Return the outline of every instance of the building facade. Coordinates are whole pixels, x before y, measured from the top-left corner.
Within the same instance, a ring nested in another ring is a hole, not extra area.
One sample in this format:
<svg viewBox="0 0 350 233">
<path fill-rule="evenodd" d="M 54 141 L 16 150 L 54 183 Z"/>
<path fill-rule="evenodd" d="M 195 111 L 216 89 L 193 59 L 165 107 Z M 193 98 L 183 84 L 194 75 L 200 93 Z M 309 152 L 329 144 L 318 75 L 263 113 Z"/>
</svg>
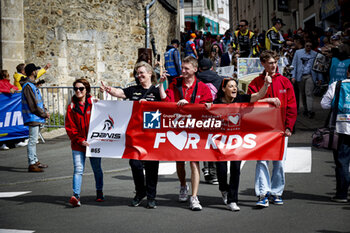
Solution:
<svg viewBox="0 0 350 233">
<path fill-rule="evenodd" d="M 274 17 L 281 18 L 286 25 L 282 30 L 286 33 L 289 30 L 293 31 L 298 28 L 302 28 L 319 27 L 325 29 L 331 26 L 339 28 L 346 17 L 345 8 L 349 6 L 349 1 L 327 0 L 299 0 L 295 1 L 289 0 L 231 0 L 232 9 L 233 27 L 235 29 L 241 19 L 247 19 L 250 25 L 250 29 L 256 29 L 260 31 L 269 29 L 272 25 L 272 20 Z"/>
<path fill-rule="evenodd" d="M 223 34 L 230 27 L 229 22 L 229 0 L 180 0 L 184 10 L 183 12 L 184 22 L 184 31 L 195 30 L 201 30 L 205 32 L 210 32 L 213 34 Z"/>
<path fill-rule="evenodd" d="M 170 1 L 160 0 L 156 1 L 128 0 L 73 0 L 69 1 L 41 0 L 1 0 L 1 68 L 9 70 L 11 75 L 15 72 L 16 65 L 20 63 L 34 63 L 42 67 L 49 62 L 52 66 L 46 76 L 47 85 L 70 86 L 76 78 L 87 77 L 93 85 L 99 85 L 101 79 L 110 85 L 123 86 L 133 80 L 133 68 L 138 56 L 139 48 L 145 48 L 146 26 L 146 6 L 153 2 L 149 12 L 149 25 L 150 39 L 154 38 L 156 48 L 159 54 L 163 54 L 171 39 L 175 38 L 178 26 L 177 9 L 177 0 Z"/>
</svg>

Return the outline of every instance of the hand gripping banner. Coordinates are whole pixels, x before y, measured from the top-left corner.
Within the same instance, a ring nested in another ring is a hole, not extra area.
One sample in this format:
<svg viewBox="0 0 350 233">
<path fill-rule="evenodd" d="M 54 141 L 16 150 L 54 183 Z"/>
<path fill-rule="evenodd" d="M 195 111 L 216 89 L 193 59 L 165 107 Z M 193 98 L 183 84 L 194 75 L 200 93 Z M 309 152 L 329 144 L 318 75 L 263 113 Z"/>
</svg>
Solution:
<svg viewBox="0 0 350 233">
<path fill-rule="evenodd" d="M 284 127 L 281 109 L 267 103 L 259 103 L 251 104 L 241 103 L 212 105 L 209 110 L 202 104 L 189 104 L 179 108 L 176 103 L 158 102 L 103 101 L 99 101 L 93 105 L 88 138 L 89 145 L 87 152 L 87 157 L 99 157 L 122 158 L 142 160 L 177 161 L 219 161 L 242 160 L 281 160 L 284 152 Z"/>
</svg>

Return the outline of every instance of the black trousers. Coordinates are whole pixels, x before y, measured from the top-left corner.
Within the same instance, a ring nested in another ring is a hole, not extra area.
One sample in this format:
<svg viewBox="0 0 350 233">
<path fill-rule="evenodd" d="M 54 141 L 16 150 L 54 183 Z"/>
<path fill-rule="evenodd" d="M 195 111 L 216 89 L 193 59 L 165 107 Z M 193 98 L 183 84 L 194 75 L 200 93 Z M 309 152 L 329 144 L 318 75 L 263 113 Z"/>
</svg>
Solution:
<svg viewBox="0 0 350 233">
<path fill-rule="evenodd" d="M 142 198 L 146 196 L 150 200 L 155 199 L 156 195 L 156 189 L 158 178 L 159 161 L 144 161 L 131 159 L 130 158 L 129 163 L 131 167 L 133 178 L 135 186 L 136 194 L 137 197 Z M 143 169 L 145 169 L 145 176 L 143 170 Z"/>
<path fill-rule="evenodd" d="M 217 162 L 216 164 L 217 172 L 217 176 L 219 183 L 219 190 L 222 191 L 226 191 L 228 192 L 227 203 L 228 204 L 232 202 L 238 202 L 238 192 L 240 176 L 240 169 L 241 161 L 230 161 L 230 176 L 229 185 L 227 182 L 227 164 L 226 160 L 221 162 Z"/>
<path fill-rule="evenodd" d="M 336 197 L 339 198 L 343 199 L 347 199 L 348 195 L 348 191 L 350 184 L 349 163 L 350 165 L 350 135 L 342 134 L 338 133 L 338 145 L 337 150 L 333 150 L 333 154 L 336 167 L 335 166 L 336 184 Z"/>
</svg>

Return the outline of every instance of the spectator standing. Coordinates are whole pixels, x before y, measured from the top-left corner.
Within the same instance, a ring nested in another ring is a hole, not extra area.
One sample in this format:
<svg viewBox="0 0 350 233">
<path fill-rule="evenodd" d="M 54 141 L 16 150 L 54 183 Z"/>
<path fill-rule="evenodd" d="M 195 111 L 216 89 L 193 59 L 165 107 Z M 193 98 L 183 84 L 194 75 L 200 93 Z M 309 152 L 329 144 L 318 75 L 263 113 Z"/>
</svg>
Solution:
<svg viewBox="0 0 350 233">
<path fill-rule="evenodd" d="M 213 69 L 213 64 L 211 60 L 207 58 L 203 58 L 203 59 L 199 61 L 199 73 L 197 74 L 197 78 L 208 86 L 211 91 L 213 97 L 213 101 L 216 97 L 218 90 L 220 90 L 223 78 L 216 73 Z M 205 161 L 204 163 L 203 161 L 203 166 L 202 170 L 205 181 L 210 184 L 218 184 L 218 179 L 217 179 L 215 162 L 213 162 Z"/>
<path fill-rule="evenodd" d="M 213 63 L 213 68 L 215 72 L 216 70 L 216 68 L 220 67 L 221 61 L 222 52 L 219 46 L 217 45 L 219 44 L 213 44 L 212 47 L 209 58 Z"/>
<path fill-rule="evenodd" d="M 246 20 L 240 20 L 239 25 L 239 29 L 234 32 L 233 43 L 233 48 L 240 53 L 240 57 L 248 57 L 252 55 L 254 56 L 256 53 L 255 46 L 256 48 L 256 39 L 254 33 L 250 30 L 248 28 L 248 21 Z"/>
<path fill-rule="evenodd" d="M 348 96 L 350 95 L 350 64 L 347 70 L 347 79 L 341 81 L 340 88 L 339 102 L 338 106 L 335 106 L 335 94 L 337 82 L 333 82 L 329 87 L 327 91 L 321 100 L 321 104 L 322 108 L 327 109 L 338 107 L 337 115 L 331 117 L 336 117 L 336 131 L 338 134 L 338 142 L 337 149 L 333 150 L 333 154 L 336 167 L 335 166 L 336 186 L 336 193 L 334 197 L 332 197 L 332 201 L 343 203 L 348 203 L 348 193 L 350 182 L 349 168 L 350 158 L 350 112 Z"/>
<path fill-rule="evenodd" d="M 230 45 L 228 45 L 228 49 L 227 52 L 226 52 L 222 55 L 221 60 L 220 67 L 229 66 L 232 64 L 232 60 L 234 55 L 234 48 Z"/>
<path fill-rule="evenodd" d="M 10 79 L 9 74 L 7 70 L 1 70 L 0 77 L 0 93 L 11 93 L 11 94 L 18 90 L 18 88 L 10 83 Z M 8 150 L 9 148 L 7 144 L 6 146 L 6 142 L 1 142 L 4 143 L 0 146 L 0 150 Z"/>
<path fill-rule="evenodd" d="M 262 33 L 260 33 L 257 37 L 257 43 L 258 43 L 257 45 L 259 52 L 260 53 L 266 49 L 265 45 L 266 47 L 265 39 L 266 41 L 266 31 L 264 30 L 263 29 Z"/>
<path fill-rule="evenodd" d="M 303 114 L 309 118 L 313 118 L 315 114 L 313 110 L 313 92 L 316 81 L 320 84 L 323 80 L 322 74 L 317 72 L 313 71 L 312 67 L 314 63 L 315 59 L 318 53 L 312 50 L 312 43 L 309 41 L 305 43 L 305 48 L 297 50 L 294 55 L 293 62 L 292 60 L 292 65 L 294 68 L 292 71 L 292 78 L 291 80 L 293 84 L 297 81 L 299 92 L 300 92 L 304 110 Z"/>
<path fill-rule="evenodd" d="M 223 53 L 224 53 L 228 52 L 229 48 L 231 45 L 232 39 L 232 35 L 230 31 L 231 30 L 227 30 L 224 35 L 222 39 L 224 47 L 224 49 Z"/>
<path fill-rule="evenodd" d="M 222 36 L 218 35 L 217 34 L 216 39 L 212 44 L 213 46 L 214 44 L 218 45 L 219 49 L 220 48 L 222 54 L 224 51 L 224 45 L 221 39 L 221 37 Z"/>
<path fill-rule="evenodd" d="M 196 39 L 196 35 L 195 33 L 191 33 L 190 35 L 190 39 L 186 42 L 185 49 L 185 57 L 190 56 L 194 57 L 194 58 L 198 59 L 197 51 L 196 50 L 196 46 L 194 42 L 195 37 Z"/>
<path fill-rule="evenodd" d="M 35 80 L 37 77 L 38 71 L 41 67 L 37 67 L 35 64 L 31 63 L 25 66 L 25 72 L 28 76 L 23 85 L 22 96 L 22 113 L 24 125 L 29 126 L 29 139 L 27 148 L 28 164 L 29 164 L 28 171 L 31 172 L 41 172 L 45 171 L 41 168 L 47 168 L 48 166 L 39 162 L 37 156 L 36 150 L 36 146 L 38 138 L 40 125 L 44 123 L 46 118 L 50 116 L 48 112 L 46 112 L 41 94 L 39 90 L 35 84 Z"/>
<path fill-rule="evenodd" d="M 70 103 L 67 108 L 67 112 L 65 122 L 65 129 L 71 141 L 72 156 L 74 168 L 73 179 L 73 195 L 69 201 L 73 207 L 81 207 L 80 197 L 83 172 L 84 174 L 86 155 L 86 149 L 89 144 L 87 138 L 90 120 L 92 105 L 92 98 L 90 94 L 91 88 L 89 83 L 86 79 L 82 78 L 75 81 L 74 80 L 73 87 L 75 93 Z M 103 188 L 103 174 L 101 166 L 101 158 L 91 157 L 89 159 L 94 174 L 96 191 L 96 201 L 100 202 L 104 201 Z"/>
<path fill-rule="evenodd" d="M 0 93 L 15 93 L 18 89 L 18 88 L 10 83 L 10 78 L 9 74 L 7 70 L 1 70 L 0 79 Z"/>
<path fill-rule="evenodd" d="M 170 84 L 173 80 L 175 78 L 181 75 L 181 59 L 180 54 L 178 50 L 179 44 L 180 44 L 178 40 L 176 39 L 175 39 L 171 41 L 171 45 L 168 45 L 166 49 L 166 53 L 164 54 L 165 60 L 165 68 L 168 74 L 169 74 L 168 79 L 168 84 Z"/>
<path fill-rule="evenodd" d="M 197 74 L 197 78 L 208 86 L 211 91 L 213 98 L 212 100 L 216 99 L 216 95 L 219 90 L 220 90 L 223 77 L 219 76 L 214 70 L 213 67 L 213 63 L 210 59 L 206 58 L 203 58 L 203 59 L 199 61 L 199 71 Z"/>
<path fill-rule="evenodd" d="M 143 198 L 147 196 L 147 208 L 153 209 L 157 207 L 156 199 L 156 192 L 158 177 L 159 161 L 145 161 L 130 159 L 129 164 L 131 168 L 135 186 L 136 194 L 130 205 L 133 207 L 139 206 L 142 202 Z M 156 84 L 156 78 L 152 68 L 147 62 L 141 62 L 135 65 L 135 70 L 137 71 L 137 75 L 140 84 L 122 89 L 106 86 L 102 83 L 100 90 L 105 91 L 113 96 L 134 101 L 161 101 L 159 90 L 154 84 Z M 160 85 L 160 88 L 164 89 L 163 85 Z"/>
<path fill-rule="evenodd" d="M 210 55 L 211 50 L 212 46 L 212 44 L 214 41 L 210 32 L 207 32 L 205 36 L 204 43 L 204 55 L 205 57 L 209 57 Z"/>
<path fill-rule="evenodd" d="M 285 25 L 282 20 L 283 19 L 278 18 L 274 18 L 272 21 L 274 26 L 267 31 L 266 33 L 265 46 L 266 50 L 272 50 L 277 52 L 278 53 L 280 52 L 284 43 L 284 40 L 280 32 L 281 28 Z"/>
<path fill-rule="evenodd" d="M 330 80 L 329 84 L 339 80 L 343 80 L 346 79 L 346 69 L 350 64 L 350 58 L 348 54 L 346 53 L 344 45 L 341 45 L 337 48 L 333 48 L 331 51 L 333 56 L 331 61 L 331 65 L 329 73 L 330 75 Z"/>
<path fill-rule="evenodd" d="M 195 40 L 196 48 L 198 56 L 198 60 L 201 60 L 203 58 L 204 54 L 204 48 L 203 33 L 202 31 L 198 31 L 197 36 L 197 38 Z"/>
<path fill-rule="evenodd" d="M 256 204 L 259 207 L 268 207 L 269 203 L 269 199 L 271 196 L 273 204 L 282 205 L 283 203 L 282 196 L 285 184 L 284 163 L 288 141 L 288 137 L 292 135 L 292 130 L 296 120 L 297 115 L 296 102 L 292 84 L 288 79 L 277 72 L 277 63 L 279 58 L 276 52 L 265 50 L 260 56 L 261 63 L 264 68 L 263 73 L 251 82 L 248 87 L 248 94 L 256 93 L 262 88 L 266 74 L 272 77 L 272 82 L 266 93 L 265 98 L 273 98 L 277 97 L 280 101 L 284 114 L 285 134 L 286 138 L 285 147 L 283 158 L 281 161 L 273 161 L 273 165 L 272 176 L 270 177 L 268 166 L 268 161 L 257 161 L 256 167 L 255 186 L 255 192 L 258 197 L 258 200 Z"/>
<path fill-rule="evenodd" d="M 204 103 L 212 101 L 212 95 L 208 87 L 202 82 L 197 79 L 195 74 L 198 68 L 198 63 L 196 59 L 190 56 L 184 59 L 182 65 L 182 77 L 177 78 L 176 81 L 172 83 L 166 91 L 164 91 L 163 85 L 160 85 L 160 95 L 163 101 L 172 102 L 177 102 L 177 106 L 182 106 L 191 103 Z M 199 162 L 195 161 L 190 162 L 191 169 L 191 173 L 192 195 L 190 199 L 190 209 L 195 210 L 201 210 L 202 208 L 199 201 L 197 196 L 198 192 L 200 177 L 200 171 Z M 188 191 L 189 189 L 186 183 L 186 179 L 185 162 L 176 162 L 177 170 L 177 174 L 180 181 L 180 190 L 179 201 L 184 202 L 188 200 Z M 166 75 L 163 75 L 159 82 L 164 82 L 166 78 Z"/>
<path fill-rule="evenodd" d="M 26 77 L 25 70 L 24 71 L 25 65 L 26 64 L 22 63 L 16 66 L 18 67 L 16 67 L 17 73 L 16 71 L 13 77 L 14 79 L 14 85 L 19 89 L 17 90 L 22 90 L 22 87 L 20 83 L 25 81 Z M 36 79 L 40 78 L 43 74 L 45 74 L 47 70 L 51 67 L 51 64 L 49 63 L 47 63 L 45 67 L 39 70 L 37 75 Z"/>
</svg>

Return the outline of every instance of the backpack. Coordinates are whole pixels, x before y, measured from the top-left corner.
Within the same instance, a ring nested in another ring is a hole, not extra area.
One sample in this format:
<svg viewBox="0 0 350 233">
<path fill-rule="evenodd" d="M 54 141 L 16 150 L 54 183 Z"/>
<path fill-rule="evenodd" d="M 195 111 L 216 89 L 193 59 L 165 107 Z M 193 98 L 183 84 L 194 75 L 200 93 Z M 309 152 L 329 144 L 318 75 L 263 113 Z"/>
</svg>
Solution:
<svg viewBox="0 0 350 233">
<path fill-rule="evenodd" d="M 212 96 L 212 100 L 214 101 L 216 99 L 218 90 L 217 89 L 212 83 L 204 83 L 207 85 L 211 92 Z"/>
</svg>

